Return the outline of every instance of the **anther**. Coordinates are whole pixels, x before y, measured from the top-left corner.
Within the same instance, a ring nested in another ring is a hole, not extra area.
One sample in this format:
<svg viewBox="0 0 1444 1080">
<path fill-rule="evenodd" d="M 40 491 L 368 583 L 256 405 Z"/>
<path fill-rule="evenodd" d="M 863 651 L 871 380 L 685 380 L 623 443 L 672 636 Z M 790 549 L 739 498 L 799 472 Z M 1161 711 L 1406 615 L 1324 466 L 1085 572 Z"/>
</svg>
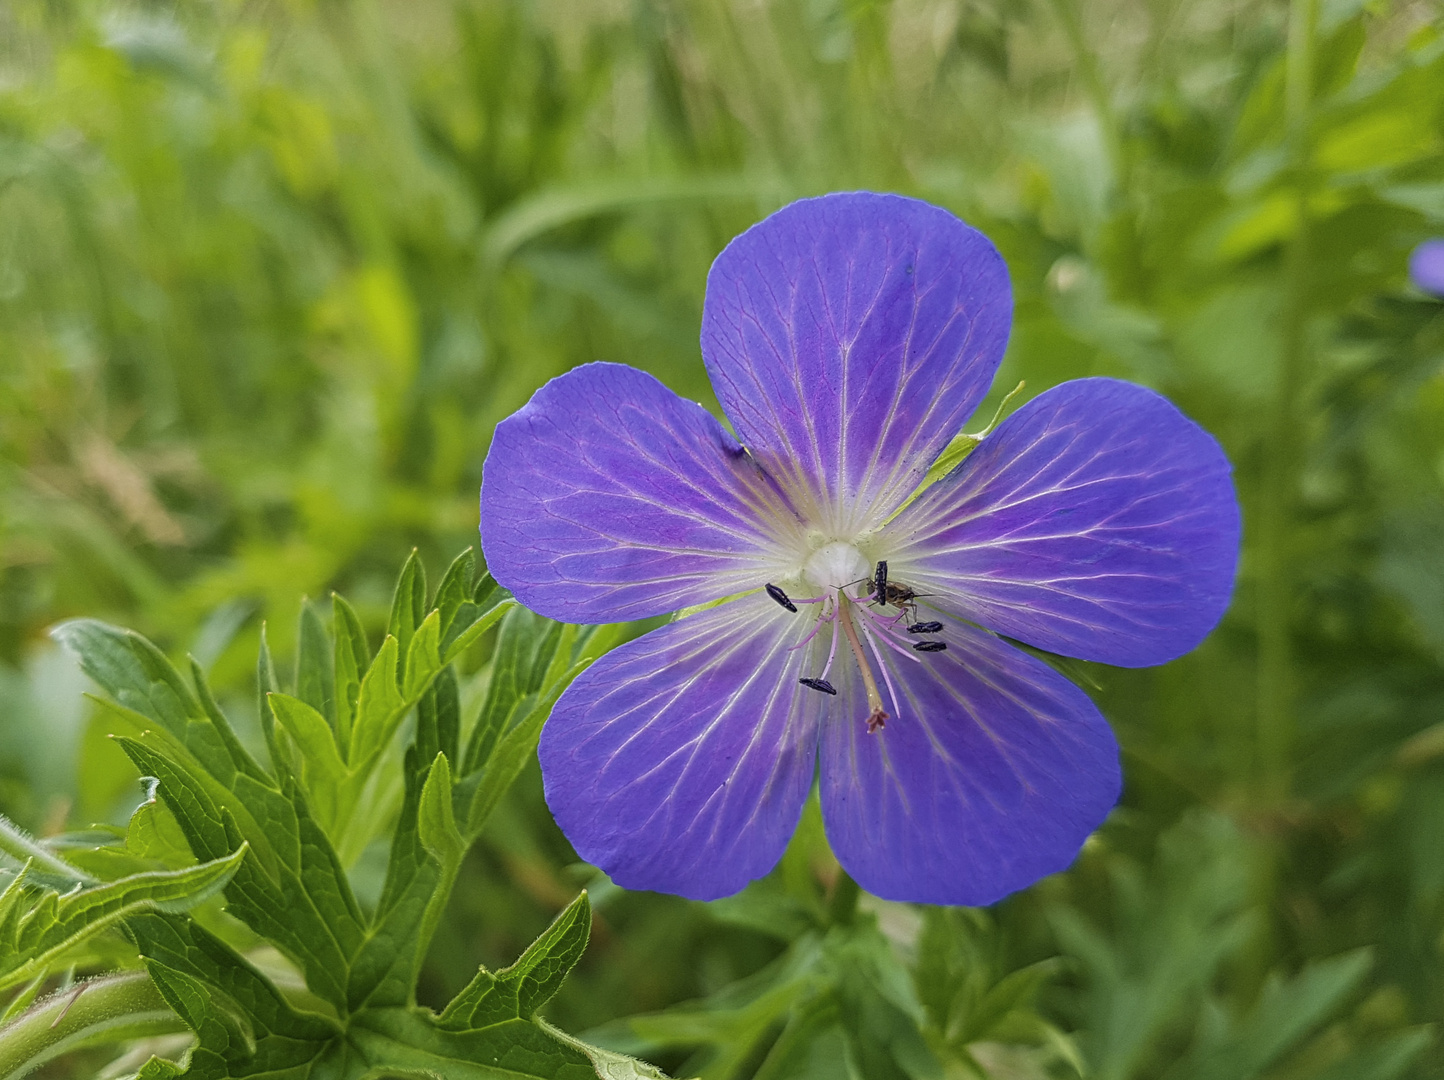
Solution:
<svg viewBox="0 0 1444 1080">
<path fill-rule="evenodd" d="M 888 573 L 888 563 L 884 559 L 876 564 L 875 576 L 872 585 L 872 594 L 885 601 L 887 593 Z"/>
<path fill-rule="evenodd" d="M 907 632 L 912 633 L 923 634 L 940 632 L 943 628 L 943 623 L 936 621 L 929 621 L 912 624 L 907 627 Z"/>
<path fill-rule="evenodd" d="M 782 589 L 769 583 L 764 586 L 767 593 L 776 603 L 791 612 L 795 613 L 799 610 L 796 606 Z"/>
<path fill-rule="evenodd" d="M 837 691 L 831 683 L 823 679 L 803 678 L 799 678 L 799 682 L 803 685 L 828 695 L 837 696 Z"/>
<path fill-rule="evenodd" d="M 938 652 L 946 650 L 947 646 L 945 642 L 933 640 L 926 640 L 914 643 L 913 647 L 915 651 L 924 652 Z"/>
</svg>

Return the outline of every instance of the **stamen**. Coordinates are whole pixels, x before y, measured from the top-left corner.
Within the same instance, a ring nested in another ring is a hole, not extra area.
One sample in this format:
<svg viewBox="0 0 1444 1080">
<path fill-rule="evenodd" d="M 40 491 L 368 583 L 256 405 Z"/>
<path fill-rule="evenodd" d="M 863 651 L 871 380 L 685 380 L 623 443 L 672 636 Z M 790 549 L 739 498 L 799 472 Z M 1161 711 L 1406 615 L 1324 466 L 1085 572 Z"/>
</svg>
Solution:
<svg viewBox="0 0 1444 1080">
<path fill-rule="evenodd" d="M 888 717 L 876 683 L 864 654 L 852 621 L 847 598 L 840 593 L 837 617 L 842 626 L 859 666 L 866 691 L 870 712 L 867 722 L 868 731 L 872 732 L 883 725 Z"/>
<path fill-rule="evenodd" d="M 839 635 L 834 627 L 831 637 L 831 641 L 828 658 L 821 677 L 825 679 L 829 674 L 835 658 Z M 828 618 L 828 622 L 835 621 L 836 617 L 836 612 Z"/>
<path fill-rule="evenodd" d="M 872 635 L 867 635 L 869 645 L 877 661 L 896 715 L 901 716 L 901 711 L 893 684 L 892 684 L 889 671 L 879 651 Z M 873 718 L 869 719 L 868 732 L 872 733 L 885 726 L 886 713 L 873 723 Z"/>
<path fill-rule="evenodd" d="M 791 612 L 795 613 L 799 610 L 782 589 L 768 582 L 765 586 L 766 593 L 782 607 Z"/>
<path fill-rule="evenodd" d="M 871 618 L 871 628 L 884 643 L 895 652 L 913 662 L 921 662 L 920 658 L 915 656 L 904 646 L 912 643 L 893 637 L 899 630 L 898 625 L 904 616 L 900 613 L 894 616 L 888 616 L 863 606 L 860 610 Z"/>
<path fill-rule="evenodd" d="M 945 642 L 934 640 L 925 640 L 914 643 L 913 648 L 915 651 L 927 653 L 944 651 L 948 648 Z"/>
<path fill-rule="evenodd" d="M 815 679 L 811 678 L 799 678 L 799 683 L 810 688 L 832 696 L 837 696 L 837 691 L 833 685 L 824 679 L 819 678 Z"/>
<path fill-rule="evenodd" d="M 943 628 L 943 624 L 938 621 L 931 621 L 927 622 L 920 622 L 907 627 L 907 631 L 911 633 L 926 634 L 940 632 Z"/>
</svg>

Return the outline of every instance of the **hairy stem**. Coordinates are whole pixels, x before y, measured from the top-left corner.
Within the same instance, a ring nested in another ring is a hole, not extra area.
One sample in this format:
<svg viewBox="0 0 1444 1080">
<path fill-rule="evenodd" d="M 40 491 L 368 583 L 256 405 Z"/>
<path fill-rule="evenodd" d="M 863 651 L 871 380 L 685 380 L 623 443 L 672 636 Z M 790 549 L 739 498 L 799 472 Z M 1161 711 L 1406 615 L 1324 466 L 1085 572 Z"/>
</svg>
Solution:
<svg viewBox="0 0 1444 1080">
<path fill-rule="evenodd" d="M 147 973 L 135 972 L 94 979 L 55 994 L 38 1003 L 0 1029 L 0 1080 L 16 1080 L 60 1055 L 91 1045 L 187 1031 L 175 1013 L 166 1005 Z"/>
</svg>

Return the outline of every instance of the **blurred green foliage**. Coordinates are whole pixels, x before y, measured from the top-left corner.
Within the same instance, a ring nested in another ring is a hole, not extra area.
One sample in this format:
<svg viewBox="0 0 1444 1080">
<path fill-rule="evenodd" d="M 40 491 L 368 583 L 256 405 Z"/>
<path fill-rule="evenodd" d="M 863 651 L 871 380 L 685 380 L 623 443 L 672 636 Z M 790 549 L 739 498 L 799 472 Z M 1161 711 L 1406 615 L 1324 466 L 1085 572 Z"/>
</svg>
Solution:
<svg viewBox="0 0 1444 1080">
<path fill-rule="evenodd" d="M 40 832 L 125 816 L 138 800 L 134 771 L 78 696 L 87 684 L 42 634 L 60 617 L 100 615 L 196 656 L 252 746 L 260 745 L 252 660 L 263 618 L 278 658 L 294 655 L 297 597 L 344 590 L 375 645 L 384 633 L 394 571 L 412 546 L 436 572 L 475 535 L 477 486 L 491 428 L 549 377 L 591 358 L 632 362 L 710 404 L 695 341 L 707 266 L 729 237 L 791 197 L 857 187 L 909 192 L 948 207 L 989 234 L 1009 259 L 1018 316 L 999 390 L 1109 373 L 1157 386 L 1219 437 L 1236 465 L 1247 530 L 1234 609 L 1200 651 L 1157 671 L 1080 670 L 1124 744 L 1127 796 L 1073 869 L 983 914 L 860 902 L 874 932 L 831 946 L 833 869 L 817 829 L 804 829 L 778 876 L 713 906 L 598 888 L 591 949 L 551 1008 L 558 1023 L 704 1077 L 914 1075 L 930 1054 L 950 1076 L 1377 1080 L 1444 1074 L 1432 1029 L 1444 1012 L 1444 306 L 1407 286 L 1409 248 L 1444 229 L 1444 20 L 1431 0 L 288 0 L 187 3 L 9 0 L 0 21 L 0 809 Z M 466 862 L 422 976 L 423 998 L 440 1005 L 476 970 L 516 956 L 588 878 L 550 822 L 533 772 L 504 801 Z M 919 1041 L 861 1065 L 843 1033 L 895 1022 Z M 484 645 L 466 660 L 477 708 L 490 670 Z"/>
</svg>

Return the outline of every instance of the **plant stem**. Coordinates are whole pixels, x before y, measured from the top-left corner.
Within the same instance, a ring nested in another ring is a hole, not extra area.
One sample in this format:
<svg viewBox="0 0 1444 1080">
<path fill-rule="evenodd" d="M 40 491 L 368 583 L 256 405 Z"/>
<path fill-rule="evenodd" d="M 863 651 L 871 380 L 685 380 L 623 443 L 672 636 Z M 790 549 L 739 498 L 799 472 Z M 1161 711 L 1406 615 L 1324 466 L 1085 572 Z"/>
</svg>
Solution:
<svg viewBox="0 0 1444 1080">
<path fill-rule="evenodd" d="M 53 995 L 31 1007 L 0 1030 L 0 1080 L 16 1080 L 58 1056 L 90 1045 L 181 1032 L 188 1030 L 159 994 L 147 973 L 135 972 L 90 980 Z"/>
</svg>

